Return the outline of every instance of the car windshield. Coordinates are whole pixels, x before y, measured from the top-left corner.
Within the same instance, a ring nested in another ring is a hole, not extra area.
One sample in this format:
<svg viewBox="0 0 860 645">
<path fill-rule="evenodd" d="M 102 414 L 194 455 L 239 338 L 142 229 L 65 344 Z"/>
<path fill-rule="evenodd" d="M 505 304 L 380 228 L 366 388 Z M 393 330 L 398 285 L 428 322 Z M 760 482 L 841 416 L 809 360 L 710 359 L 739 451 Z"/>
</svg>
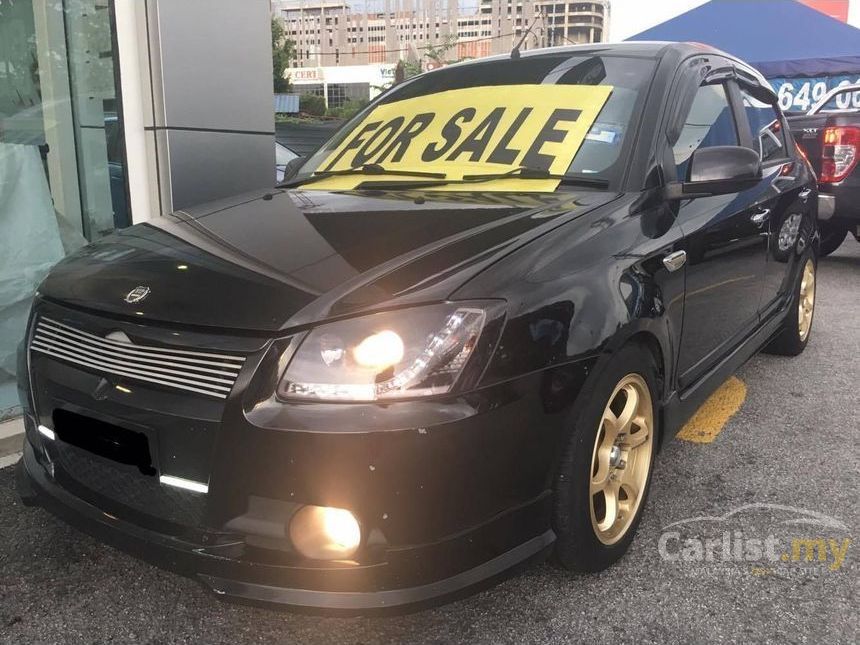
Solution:
<svg viewBox="0 0 860 645">
<path fill-rule="evenodd" d="M 553 190 L 566 183 L 607 188 L 620 185 L 644 99 L 656 65 L 654 59 L 578 52 L 557 53 L 452 66 L 411 79 L 389 90 L 339 130 L 335 136 L 310 157 L 288 183 L 309 189 L 350 189 L 391 184 L 446 187 L 455 190 Z"/>
</svg>

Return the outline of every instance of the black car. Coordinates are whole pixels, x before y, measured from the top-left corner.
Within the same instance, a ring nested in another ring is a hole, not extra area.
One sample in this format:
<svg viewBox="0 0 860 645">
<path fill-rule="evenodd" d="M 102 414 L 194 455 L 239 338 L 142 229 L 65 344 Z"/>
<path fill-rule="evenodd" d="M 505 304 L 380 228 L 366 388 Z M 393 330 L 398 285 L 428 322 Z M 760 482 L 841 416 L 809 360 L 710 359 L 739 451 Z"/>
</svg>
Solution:
<svg viewBox="0 0 860 645">
<path fill-rule="evenodd" d="M 295 606 L 360 610 L 421 604 L 480 586 L 516 566 L 551 553 L 569 570 L 596 571 L 612 565 L 629 548 L 645 505 L 656 451 L 719 384 L 759 349 L 795 356 L 808 344 L 813 313 L 817 246 L 815 177 L 797 150 L 770 87 L 753 69 L 723 53 L 695 44 L 635 43 L 548 49 L 451 66 L 408 80 L 385 93 L 304 163 L 291 164 L 288 181 L 275 191 L 246 194 L 137 225 L 95 243 L 59 263 L 39 288 L 19 361 L 27 434 L 18 487 L 25 502 L 42 505 L 83 529 L 161 565 L 195 577 L 220 595 Z M 788 253 L 776 245 L 783 222 L 798 216 Z"/>
</svg>

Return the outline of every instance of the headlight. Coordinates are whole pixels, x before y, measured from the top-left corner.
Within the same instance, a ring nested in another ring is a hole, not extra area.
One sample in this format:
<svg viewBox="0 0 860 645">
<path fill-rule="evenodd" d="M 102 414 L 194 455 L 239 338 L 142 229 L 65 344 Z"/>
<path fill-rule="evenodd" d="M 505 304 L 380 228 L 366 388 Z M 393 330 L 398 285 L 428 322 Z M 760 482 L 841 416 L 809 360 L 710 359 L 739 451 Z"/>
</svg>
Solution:
<svg viewBox="0 0 860 645">
<path fill-rule="evenodd" d="M 344 401 L 369 401 L 424 396 L 450 392 L 476 348 L 487 317 L 487 311 L 480 307 L 445 304 L 389 312 L 321 325 L 307 335 L 291 359 L 278 387 L 278 396 L 289 399 Z"/>
</svg>

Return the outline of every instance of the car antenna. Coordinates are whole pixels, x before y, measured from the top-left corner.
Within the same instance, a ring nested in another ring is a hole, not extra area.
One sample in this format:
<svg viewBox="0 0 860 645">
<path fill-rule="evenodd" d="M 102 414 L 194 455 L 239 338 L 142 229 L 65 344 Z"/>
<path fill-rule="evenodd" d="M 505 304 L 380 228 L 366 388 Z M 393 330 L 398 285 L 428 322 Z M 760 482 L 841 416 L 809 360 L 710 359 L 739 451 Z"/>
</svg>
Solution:
<svg viewBox="0 0 860 645">
<path fill-rule="evenodd" d="M 529 35 L 533 33 L 532 30 L 539 17 L 542 16 L 542 8 L 539 13 L 534 16 L 531 22 L 527 27 L 521 38 L 511 51 L 510 58 L 517 61 L 521 56 L 520 49 Z"/>
</svg>

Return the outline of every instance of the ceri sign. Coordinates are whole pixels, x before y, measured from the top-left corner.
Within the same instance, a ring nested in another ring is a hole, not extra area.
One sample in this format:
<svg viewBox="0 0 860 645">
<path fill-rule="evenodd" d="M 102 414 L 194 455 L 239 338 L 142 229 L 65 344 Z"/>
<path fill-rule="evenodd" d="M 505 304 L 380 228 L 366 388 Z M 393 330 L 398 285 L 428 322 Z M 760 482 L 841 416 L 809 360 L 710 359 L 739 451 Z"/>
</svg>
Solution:
<svg viewBox="0 0 860 645">
<path fill-rule="evenodd" d="M 324 80 L 323 70 L 320 68 L 294 68 L 288 71 L 293 81 L 320 81 Z"/>
</svg>

